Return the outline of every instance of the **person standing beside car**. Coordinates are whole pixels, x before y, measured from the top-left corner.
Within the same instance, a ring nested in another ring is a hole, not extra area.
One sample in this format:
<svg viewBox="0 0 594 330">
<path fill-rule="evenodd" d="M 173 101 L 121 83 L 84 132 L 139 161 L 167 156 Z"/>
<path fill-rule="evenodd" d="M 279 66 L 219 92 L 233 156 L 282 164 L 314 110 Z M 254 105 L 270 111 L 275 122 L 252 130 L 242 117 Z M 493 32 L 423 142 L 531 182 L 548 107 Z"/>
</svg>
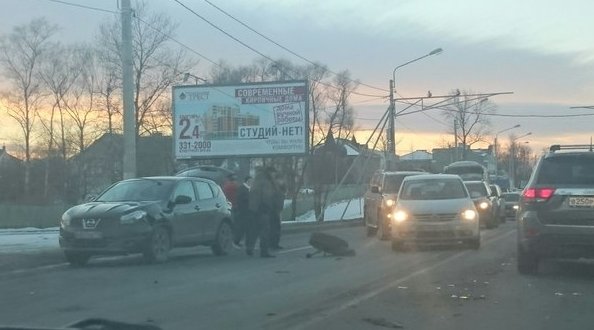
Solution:
<svg viewBox="0 0 594 330">
<path fill-rule="evenodd" d="M 236 202 L 236 197 L 238 185 L 236 175 L 234 174 L 228 174 L 227 179 L 223 185 L 222 189 L 228 201 L 231 202 L 232 208 Z"/>
<path fill-rule="evenodd" d="M 260 256 L 264 258 L 275 257 L 269 253 L 270 233 L 270 227 L 271 217 L 275 209 L 275 203 L 277 191 L 272 175 L 276 172 L 274 168 L 270 167 L 266 168 L 258 168 L 249 194 L 249 209 L 254 218 L 250 226 L 254 226 L 248 230 L 249 235 L 246 241 L 246 253 L 253 256 L 253 250 L 255 245 L 255 241 L 259 238 L 260 250 Z"/>
<path fill-rule="evenodd" d="M 275 194 L 274 208 L 270 218 L 270 245 L 272 249 L 278 250 L 284 248 L 280 246 L 281 226 L 281 213 L 284 207 L 285 193 L 286 189 L 279 175 L 275 175 L 273 183 L 275 186 L 276 193 Z"/>
<path fill-rule="evenodd" d="M 253 222 L 249 206 L 249 195 L 253 179 L 249 175 L 244 178 L 244 182 L 238 186 L 236 196 L 236 202 L 233 206 L 234 218 L 234 243 L 237 247 L 241 246 L 242 239 L 246 236 L 248 225 L 250 228 L 255 227 L 250 223 Z"/>
</svg>

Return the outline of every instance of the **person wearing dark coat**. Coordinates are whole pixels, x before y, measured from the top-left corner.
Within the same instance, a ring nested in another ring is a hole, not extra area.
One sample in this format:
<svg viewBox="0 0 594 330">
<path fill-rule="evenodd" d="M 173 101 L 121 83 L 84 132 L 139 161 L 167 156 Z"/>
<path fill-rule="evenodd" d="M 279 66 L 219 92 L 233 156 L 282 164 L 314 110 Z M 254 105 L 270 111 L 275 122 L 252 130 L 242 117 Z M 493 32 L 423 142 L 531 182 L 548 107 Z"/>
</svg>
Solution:
<svg viewBox="0 0 594 330">
<path fill-rule="evenodd" d="M 277 195 L 279 191 L 274 181 L 273 175 L 276 171 L 271 167 L 257 169 L 256 173 L 249 195 L 249 208 L 252 213 L 254 221 L 252 221 L 253 226 L 248 230 L 250 234 L 246 241 L 246 254 L 253 255 L 255 242 L 259 237 L 260 249 L 260 256 L 266 258 L 275 257 L 269 253 L 270 233 L 270 220 L 274 213 L 276 208 L 275 203 Z"/>
<path fill-rule="evenodd" d="M 285 194 L 285 190 L 284 185 L 280 184 L 280 180 L 275 180 L 278 193 L 276 194 L 274 202 L 274 209 L 271 216 L 270 231 L 270 245 L 271 249 L 278 250 L 284 248 L 280 245 L 281 227 L 281 213 L 284 207 Z"/>
<path fill-rule="evenodd" d="M 245 178 L 243 183 L 237 187 L 236 196 L 236 203 L 232 205 L 233 209 L 234 217 L 234 242 L 236 246 L 240 246 L 242 240 L 246 235 L 246 230 L 252 221 L 251 212 L 249 208 L 249 194 L 253 180 L 251 176 L 247 175 Z"/>
</svg>

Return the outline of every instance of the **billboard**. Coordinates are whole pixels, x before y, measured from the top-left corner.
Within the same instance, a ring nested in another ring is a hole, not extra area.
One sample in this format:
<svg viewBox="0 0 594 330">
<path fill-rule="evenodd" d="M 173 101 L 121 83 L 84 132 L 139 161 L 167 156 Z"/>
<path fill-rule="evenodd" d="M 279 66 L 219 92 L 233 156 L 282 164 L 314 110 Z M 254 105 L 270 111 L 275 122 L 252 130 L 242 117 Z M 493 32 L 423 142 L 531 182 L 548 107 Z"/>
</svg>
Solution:
<svg viewBox="0 0 594 330">
<path fill-rule="evenodd" d="M 229 85 L 197 85 L 173 87 L 173 130 L 175 159 L 210 158 L 236 156 L 245 156 L 300 155 L 308 152 L 309 130 L 307 81 L 290 81 Z"/>
</svg>

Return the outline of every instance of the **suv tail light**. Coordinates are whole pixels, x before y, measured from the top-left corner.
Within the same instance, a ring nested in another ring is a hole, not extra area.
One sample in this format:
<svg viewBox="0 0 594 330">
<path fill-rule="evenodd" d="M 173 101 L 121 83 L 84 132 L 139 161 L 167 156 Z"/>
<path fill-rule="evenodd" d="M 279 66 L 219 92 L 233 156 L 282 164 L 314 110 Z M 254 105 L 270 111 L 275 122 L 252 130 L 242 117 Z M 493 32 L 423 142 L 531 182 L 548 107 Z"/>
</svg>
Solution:
<svg viewBox="0 0 594 330">
<path fill-rule="evenodd" d="M 552 188 L 547 187 L 543 188 L 527 188 L 523 191 L 522 196 L 525 201 L 530 202 L 539 202 L 546 201 L 552 197 L 555 191 L 555 188 Z"/>
</svg>

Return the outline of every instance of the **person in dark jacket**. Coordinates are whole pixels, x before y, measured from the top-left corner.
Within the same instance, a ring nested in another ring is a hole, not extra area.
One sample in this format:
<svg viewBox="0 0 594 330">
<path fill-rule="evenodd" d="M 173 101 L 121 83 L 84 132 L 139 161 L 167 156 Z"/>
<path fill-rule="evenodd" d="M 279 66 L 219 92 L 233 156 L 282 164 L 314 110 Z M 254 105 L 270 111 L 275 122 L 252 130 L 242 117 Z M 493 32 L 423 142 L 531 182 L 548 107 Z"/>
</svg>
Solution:
<svg viewBox="0 0 594 330">
<path fill-rule="evenodd" d="M 282 181 L 277 174 L 274 178 L 278 193 L 276 194 L 274 202 L 274 208 L 270 220 L 271 220 L 270 227 L 270 245 L 271 249 L 278 250 L 284 248 L 280 246 L 281 226 L 281 213 L 284 207 L 285 193 L 285 187 Z"/>
<path fill-rule="evenodd" d="M 251 212 L 249 208 L 249 194 L 253 179 L 249 175 L 245 177 L 244 181 L 237 189 L 235 199 L 236 199 L 236 203 L 232 205 L 232 209 L 234 216 L 234 242 L 236 246 L 240 246 L 242 240 L 246 235 L 246 230 L 252 221 Z"/>
<path fill-rule="evenodd" d="M 255 177 L 249 195 L 249 208 L 254 218 L 254 227 L 250 228 L 248 238 L 246 241 L 246 253 L 253 256 L 253 250 L 255 245 L 255 241 L 259 238 L 260 246 L 260 256 L 265 258 L 270 257 L 275 257 L 269 253 L 270 233 L 270 220 L 275 210 L 275 204 L 276 196 L 279 192 L 277 187 L 274 181 L 273 176 L 276 170 L 271 167 L 257 169 Z"/>
</svg>

